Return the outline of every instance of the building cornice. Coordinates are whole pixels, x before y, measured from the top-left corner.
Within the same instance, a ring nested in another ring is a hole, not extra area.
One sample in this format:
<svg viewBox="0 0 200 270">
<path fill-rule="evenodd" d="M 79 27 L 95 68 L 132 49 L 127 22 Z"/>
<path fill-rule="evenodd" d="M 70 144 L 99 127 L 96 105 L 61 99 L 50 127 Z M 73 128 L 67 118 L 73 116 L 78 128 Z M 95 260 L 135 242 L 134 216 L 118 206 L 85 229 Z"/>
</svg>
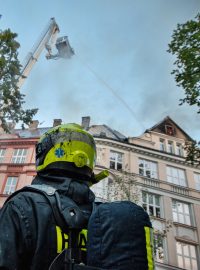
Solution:
<svg viewBox="0 0 200 270">
<path fill-rule="evenodd" d="M 0 167 L 2 164 L 2 166 L 17 167 L 33 166 L 35 166 L 35 163 L 0 163 Z"/>
<path fill-rule="evenodd" d="M 188 194 L 182 194 L 181 192 L 175 191 L 165 188 L 161 186 L 156 186 L 149 184 L 147 183 L 149 182 L 143 182 L 137 181 L 136 183 L 140 186 L 154 190 L 161 191 L 165 194 L 171 195 L 170 196 L 170 198 L 173 194 L 173 198 L 181 199 L 185 201 L 191 201 L 196 204 L 200 205 L 200 200 L 199 196 L 193 196 Z M 180 187 L 180 190 L 186 190 L 186 193 L 189 191 L 192 191 L 192 189 Z M 171 189 L 176 185 L 169 185 Z M 179 185 L 177 189 L 174 190 L 179 190 Z M 165 183 L 166 185 L 168 184 L 166 183 Z M 161 184 L 161 181 L 160 182 Z"/>
<path fill-rule="evenodd" d="M 173 140 L 177 142 L 181 142 L 183 143 L 186 141 L 182 138 L 176 137 L 177 136 L 172 136 L 162 133 L 161 133 L 154 131 L 148 131 L 153 134 L 154 134 L 160 138 L 162 138 L 168 140 Z"/>
<path fill-rule="evenodd" d="M 158 269 L 169 270 L 183 270 L 183 268 L 180 268 L 176 266 L 167 264 L 165 263 L 163 263 L 155 261 L 155 265 L 158 266 Z"/>
<path fill-rule="evenodd" d="M 181 157 L 176 155 L 154 149 L 143 146 L 132 144 L 125 142 L 121 142 L 110 139 L 96 138 L 95 137 L 95 141 L 107 146 L 115 147 L 124 151 L 130 151 L 143 155 L 157 159 L 162 160 L 181 165 L 192 168 L 200 169 L 200 166 L 196 165 L 193 165 L 188 162 L 186 162 L 185 157 Z"/>
<path fill-rule="evenodd" d="M 13 145 L 11 146 L 20 145 L 35 145 L 37 143 L 38 139 L 34 139 L 30 138 L 32 139 L 19 139 L 1 140 L 0 142 L 1 146 L 8 146 Z"/>
<path fill-rule="evenodd" d="M 20 170 L 14 170 L 16 171 L 12 170 L 1 170 L 1 174 L 2 173 L 9 175 L 10 174 L 18 176 L 19 174 L 21 175 L 23 174 L 30 175 L 28 174 L 32 175 L 36 175 L 36 171 L 33 169 L 28 169 L 24 171 Z"/>
<path fill-rule="evenodd" d="M 198 247 L 199 243 L 198 242 L 191 240 L 187 238 L 181 237 L 176 236 L 175 239 L 180 242 L 183 242 L 187 244 L 197 245 Z"/>
<path fill-rule="evenodd" d="M 134 173 L 129 173 L 131 174 L 126 174 L 126 178 L 129 175 L 134 179 L 134 183 L 139 186 L 144 188 L 144 192 L 146 189 L 149 193 L 149 189 L 153 191 L 150 192 L 156 192 L 159 194 L 163 193 L 164 194 L 168 194 L 171 198 L 173 194 L 174 199 L 178 198 L 179 200 L 180 198 L 183 200 L 192 202 L 196 204 L 200 205 L 200 192 L 195 189 L 194 189 L 173 184 L 166 181 L 161 180 L 152 178 L 145 177 Z M 99 171 L 99 170 L 106 169 L 110 172 L 110 176 L 116 177 L 114 176 L 120 176 L 120 178 L 123 174 L 123 172 L 118 171 L 100 166 L 96 166 L 95 169 Z"/>
<path fill-rule="evenodd" d="M 173 222 L 174 226 L 179 227 L 181 227 L 193 230 L 194 231 L 198 230 L 197 229 L 197 227 L 190 225 L 185 224 L 176 222 Z"/>
<path fill-rule="evenodd" d="M 30 174 L 36 173 L 35 164 L 36 163 L 15 163 L 17 164 L 11 163 L 0 163 L 0 171 L 1 173 L 10 174 L 25 174 L 32 173 Z M 3 167 L 5 168 L 1 168 L 1 165 Z"/>
</svg>

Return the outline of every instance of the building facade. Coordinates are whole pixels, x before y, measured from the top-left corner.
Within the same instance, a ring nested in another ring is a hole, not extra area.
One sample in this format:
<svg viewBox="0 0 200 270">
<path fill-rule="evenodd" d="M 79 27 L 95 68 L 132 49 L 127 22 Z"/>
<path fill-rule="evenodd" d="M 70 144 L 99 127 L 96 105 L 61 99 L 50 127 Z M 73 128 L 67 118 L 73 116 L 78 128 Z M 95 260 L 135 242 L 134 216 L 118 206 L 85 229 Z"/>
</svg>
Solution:
<svg viewBox="0 0 200 270">
<path fill-rule="evenodd" d="M 98 200 L 105 201 L 111 201 L 117 199 L 130 199 L 141 205 L 149 214 L 155 231 L 154 247 L 156 266 L 156 270 L 181 269 L 196 270 L 200 269 L 199 254 L 200 256 L 200 167 L 192 165 L 185 161 L 185 154 L 184 145 L 186 141 L 191 139 L 171 118 L 167 117 L 153 127 L 147 130 L 139 137 L 134 137 L 128 138 L 116 131 L 105 125 L 94 125 L 90 126 L 90 121 L 89 117 L 82 117 L 82 126 L 89 131 L 95 138 L 97 149 L 97 164 L 95 170 L 97 173 L 106 168 L 110 173 L 109 177 L 92 187 Z M 2 132 L 0 136 L 0 207 L 11 193 L 25 185 L 30 184 L 35 174 L 35 145 L 38 139 L 49 128 L 38 128 L 36 120 L 32 126 L 25 130 L 15 130 L 9 135 Z M 54 126 L 61 122 L 56 120 Z"/>
</svg>

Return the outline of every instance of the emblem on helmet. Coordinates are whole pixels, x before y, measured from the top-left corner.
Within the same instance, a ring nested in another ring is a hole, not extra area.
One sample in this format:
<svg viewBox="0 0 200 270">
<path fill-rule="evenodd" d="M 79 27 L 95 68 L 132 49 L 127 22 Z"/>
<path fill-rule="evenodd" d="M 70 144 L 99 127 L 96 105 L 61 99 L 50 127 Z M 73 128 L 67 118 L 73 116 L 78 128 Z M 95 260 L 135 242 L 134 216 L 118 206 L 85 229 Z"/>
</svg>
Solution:
<svg viewBox="0 0 200 270">
<path fill-rule="evenodd" d="M 57 158 L 60 158 L 64 156 L 64 154 L 65 154 L 63 149 L 59 148 L 58 147 L 55 151 L 55 154 Z"/>
</svg>

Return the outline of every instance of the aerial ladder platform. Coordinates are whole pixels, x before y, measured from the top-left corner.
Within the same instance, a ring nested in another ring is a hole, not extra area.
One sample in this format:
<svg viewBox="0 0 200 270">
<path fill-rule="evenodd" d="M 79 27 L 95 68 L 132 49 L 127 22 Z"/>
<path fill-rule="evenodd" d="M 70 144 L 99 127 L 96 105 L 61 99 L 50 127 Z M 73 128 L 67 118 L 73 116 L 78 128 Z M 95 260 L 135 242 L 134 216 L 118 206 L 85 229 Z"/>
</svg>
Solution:
<svg viewBox="0 0 200 270">
<path fill-rule="evenodd" d="M 74 54 L 74 50 L 73 49 L 70 45 L 67 36 L 57 37 L 58 33 L 60 32 L 59 27 L 55 20 L 55 18 L 51 18 L 47 25 L 43 31 L 39 39 L 33 47 L 32 49 L 27 55 L 22 65 L 21 74 L 18 80 L 18 81 L 17 85 L 19 89 L 21 88 L 25 80 L 28 76 L 35 63 L 37 62 L 43 50 L 45 49 L 47 50 L 46 57 L 47 60 L 52 59 L 66 58 L 70 58 Z M 58 49 L 56 53 L 53 53 L 54 48 Z"/>
</svg>

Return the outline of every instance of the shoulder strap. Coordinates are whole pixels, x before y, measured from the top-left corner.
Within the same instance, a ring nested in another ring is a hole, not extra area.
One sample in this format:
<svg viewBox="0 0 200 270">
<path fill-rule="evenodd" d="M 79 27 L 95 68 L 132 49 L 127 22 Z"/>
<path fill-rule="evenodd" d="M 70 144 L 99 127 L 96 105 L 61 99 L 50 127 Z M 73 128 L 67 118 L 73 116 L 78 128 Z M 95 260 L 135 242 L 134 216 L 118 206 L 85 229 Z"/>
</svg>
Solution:
<svg viewBox="0 0 200 270">
<path fill-rule="evenodd" d="M 33 192 L 41 194 L 44 196 L 51 207 L 56 223 L 62 230 L 62 231 L 66 232 L 68 227 L 61 214 L 61 212 L 58 206 L 59 205 L 60 205 L 59 201 L 60 201 L 59 195 L 57 191 L 54 187 L 47 185 L 28 185 L 10 195 L 5 202 L 6 203 L 19 193 L 22 192 Z"/>
<path fill-rule="evenodd" d="M 34 192 L 42 194 L 46 199 L 51 207 L 57 224 L 62 230 L 62 231 L 67 232 L 68 228 L 75 229 L 81 229 L 85 227 L 87 223 L 87 219 L 84 216 L 78 205 L 71 199 L 69 197 L 65 197 L 65 206 L 62 206 L 59 192 L 54 187 L 47 185 L 44 184 L 40 185 L 30 185 L 26 186 L 10 195 L 8 199 L 7 199 L 5 203 L 7 202 L 17 194 L 21 192 Z"/>
</svg>

